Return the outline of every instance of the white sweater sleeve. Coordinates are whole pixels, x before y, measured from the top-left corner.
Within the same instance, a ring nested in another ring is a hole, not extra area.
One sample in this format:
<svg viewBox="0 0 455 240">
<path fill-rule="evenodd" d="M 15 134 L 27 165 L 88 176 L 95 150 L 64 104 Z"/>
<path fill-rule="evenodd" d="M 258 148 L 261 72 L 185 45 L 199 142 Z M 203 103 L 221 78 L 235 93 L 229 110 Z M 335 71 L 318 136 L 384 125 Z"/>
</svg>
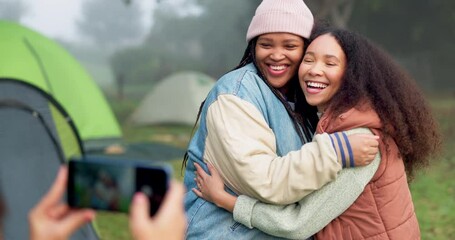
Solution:
<svg viewBox="0 0 455 240">
<path fill-rule="evenodd" d="M 338 174 L 337 180 L 326 185 L 321 189 L 312 193 L 295 204 L 285 205 L 275 205 L 262 203 L 255 199 L 245 196 L 239 196 L 234 207 L 234 219 L 239 222 L 250 228 L 256 228 L 271 235 L 293 239 L 305 239 L 316 233 L 349 208 L 363 191 L 365 187 L 375 174 L 380 162 L 380 154 L 378 153 L 373 162 L 369 166 L 344 169 Z M 345 132 L 349 134 L 356 133 L 371 133 L 370 129 L 360 128 Z"/>
<path fill-rule="evenodd" d="M 237 193 L 246 195 L 268 203 L 281 204 L 287 204 L 296 202 L 313 191 L 318 189 L 327 183 L 334 180 L 341 169 L 337 154 L 332 144 L 330 136 L 326 134 L 316 135 L 314 142 L 306 144 L 298 151 L 291 152 L 281 157 L 276 155 L 276 142 L 274 134 L 257 108 L 252 104 L 233 95 L 220 95 L 217 100 L 211 104 L 208 110 L 206 120 L 207 131 L 206 146 L 204 154 L 204 161 L 212 163 L 219 172 L 227 186 Z"/>
</svg>

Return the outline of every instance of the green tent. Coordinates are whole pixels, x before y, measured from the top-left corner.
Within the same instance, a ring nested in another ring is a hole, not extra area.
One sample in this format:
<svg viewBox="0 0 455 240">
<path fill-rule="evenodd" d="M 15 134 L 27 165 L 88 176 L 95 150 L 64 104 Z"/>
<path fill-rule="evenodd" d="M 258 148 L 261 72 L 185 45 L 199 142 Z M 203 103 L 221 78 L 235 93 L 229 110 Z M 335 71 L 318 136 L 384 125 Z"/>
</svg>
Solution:
<svg viewBox="0 0 455 240">
<path fill-rule="evenodd" d="M 14 79 L 18 81 L 22 81 L 37 87 L 56 99 L 68 113 L 74 121 L 86 148 L 90 148 L 90 145 L 97 145 L 101 142 L 121 138 L 121 132 L 118 123 L 102 93 L 96 84 L 76 59 L 69 54 L 63 47 L 50 39 L 34 31 L 15 23 L 0 20 L 0 51 L 1 55 L 0 66 L 0 78 Z"/>
</svg>

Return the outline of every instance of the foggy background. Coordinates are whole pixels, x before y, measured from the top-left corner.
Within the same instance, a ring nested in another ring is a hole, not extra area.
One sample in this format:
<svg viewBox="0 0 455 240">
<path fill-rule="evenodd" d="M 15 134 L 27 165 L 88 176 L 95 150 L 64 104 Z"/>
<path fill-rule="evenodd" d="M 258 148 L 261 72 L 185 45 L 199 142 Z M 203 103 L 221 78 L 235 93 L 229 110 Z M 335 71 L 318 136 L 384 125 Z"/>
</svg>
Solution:
<svg viewBox="0 0 455 240">
<path fill-rule="evenodd" d="M 216 78 L 233 68 L 239 61 L 246 46 L 245 36 L 248 25 L 260 0 L 78 0 L 70 1 L 48 0 L 0 0 L 0 18 L 19 22 L 59 42 L 83 64 L 106 94 L 119 97 L 141 98 L 142 92 L 132 90 L 136 85 L 138 89 L 151 88 L 155 82 L 172 73 L 183 70 L 197 70 Z M 366 1 L 354 0 L 306 0 L 316 19 L 326 19 L 336 26 L 345 27 L 360 32 L 385 48 L 404 66 L 411 72 L 425 92 L 432 93 L 441 91 L 455 94 L 455 81 L 452 80 L 455 48 L 455 1 L 451 0 L 370 0 Z"/>
<path fill-rule="evenodd" d="M 152 159 L 157 154 L 168 157 L 167 161 L 173 166 L 175 178 L 182 180 L 182 157 L 191 136 L 192 126 L 173 125 L 169 126 L 160 125 L 134 126 L 127 121 L 147 93 L 160 87 L 155 87 L 162 79 L 172 74 L 186 70 L 199 71 L 216 79 L 236 66 L 240 60 L 246 46 L 245 35 L 254 12 L 261 0 L 36 0 L 0 0 L 0 19 L 17 22 L 58 42 L 80 62 L 102 90 L 112 109 L 122 129 L 122 140 L 126 141 L 113 150 L 118 153 L 135 151 Z M 455 239 L 455 183 L 452 179 L 455 173 L 455 82 L 453 78 L 455 66 L 455 0 L 305 0 L 315 17 L 329 21 L 334 25 L 360 32 L 384 48 L 413 75 L 427 96 L 444 135 L 444 155 L 432 163 L 431 167 L 418 176 L 411 188 L 423 239 Z M 126 216 L 104 213 L 100 213 L 96 221 L 103 239 L 130 239 Z M 169 94 L 159 102 L 182 102 L 180 94 Z M 195 96 L 189 91 L 185 91 L 186 96 Z M 172 107 L 168 107 L 169 111 L 179 112 Z"/>
</svg>

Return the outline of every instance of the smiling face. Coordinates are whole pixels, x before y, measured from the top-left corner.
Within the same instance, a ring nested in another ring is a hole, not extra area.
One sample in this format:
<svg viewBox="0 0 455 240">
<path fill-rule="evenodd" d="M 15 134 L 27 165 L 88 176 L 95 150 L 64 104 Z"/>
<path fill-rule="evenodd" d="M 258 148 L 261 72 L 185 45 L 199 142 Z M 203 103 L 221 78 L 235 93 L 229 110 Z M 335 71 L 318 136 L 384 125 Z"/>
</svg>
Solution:
<svg viewBox="0 0 455 240">
<path fill-rule="evenodd" d="M 324 34 L 313 40 L 307 49 L 299 69 L 299 81 L 307 101 L 311 106 L 316 106 L 320 112 L 324 112 L 329 102 L 339 89 L 342 83 L 342 78 L 346 68 L 346 58 L 345 54 L 335 38 L 328 34 Z"/>
<path fill-rule="evenodd" d="M 270 84 L 273 87 L 284 93 L 287 91 L 287 85 L 290 79 L 294 76 L 298 69 L 303 55 L 304 42 L 302 38 L 299 36 L 288 33 L 270 33 L 259 36 L 255 48 L 257 64 L 264 76 Z"/>
</svg>

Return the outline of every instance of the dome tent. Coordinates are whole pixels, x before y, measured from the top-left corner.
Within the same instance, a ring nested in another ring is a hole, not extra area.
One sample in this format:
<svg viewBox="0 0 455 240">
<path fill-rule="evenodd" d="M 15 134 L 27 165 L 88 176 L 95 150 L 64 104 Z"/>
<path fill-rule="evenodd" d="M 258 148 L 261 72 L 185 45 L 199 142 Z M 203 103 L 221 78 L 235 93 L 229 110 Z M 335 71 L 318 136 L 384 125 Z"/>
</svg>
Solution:
<svg viewBox="0 0 455 240">
<path fill-rule="evenodd" d="M 40 89 L 25 83 L 20 83 L 15 80 L 0 78 L 0 190 L 6 205 L 7 209 L 3 224 L 3 239 L 28 239 L 29 235 L 27 220 L 28 213 L 47 191 L 53 182 L 59 166 L 68 160 L 70 156 L 79 156 L 84 153 L 78 133 L 70 117 L 60 105 Z M 93 225 L 89 224 L 85 226 L 72 235 L 71 240 L 94 240 L 99 239 Z"/>
<path fill-rule="evenodd" d="M 121 132 L 116 119 L 102 93 L 96 84 L 77 60 L 58 44 L 52 40 L 32 30 L 13 22 L 5 21 L 0 21 L 0 51 L 2 55 L 0 62 L 0 78 L 8 78 L 27 83 L 44 91 L 61 104 L 73 119 L 76 126 L 86 147 L 92 142 L 99 142 L 104 140 L 121 138 Z"/>
<path fill-rule="evenodd" d="M 200 105 L 204 100 L 211 89 L 215 85 L 215 80 L 207 75 L 199 72 L 189 71 L 185 71 L 170 75 L 162 80 L 147 94 L 133 113 L 130 118 L 130 122 L 137 125 L 158 124 L 177 124 L 194 125 Z"/>
<path fill-rule="evenodd" d="M 59 166 L 73 157 L 84 155 L 84 150 L 94 142 L 108 145 L 112 140 L 120 140 L 121 134 L 118 124 L 107 102 L 95 83 L 75 58 L 57 43 L 34 31 L 15 23 L 0 20 L 0 51 L 2 55 L 0 67 L 0 186 L 8 211 L 4 218 L 4 239 L 28 239 L 27 213 L 39 200 L 51 185 Z M 92 225 L 87 225 L 74 234 L 70 239 L 99 239 Z"/>
</svg>

